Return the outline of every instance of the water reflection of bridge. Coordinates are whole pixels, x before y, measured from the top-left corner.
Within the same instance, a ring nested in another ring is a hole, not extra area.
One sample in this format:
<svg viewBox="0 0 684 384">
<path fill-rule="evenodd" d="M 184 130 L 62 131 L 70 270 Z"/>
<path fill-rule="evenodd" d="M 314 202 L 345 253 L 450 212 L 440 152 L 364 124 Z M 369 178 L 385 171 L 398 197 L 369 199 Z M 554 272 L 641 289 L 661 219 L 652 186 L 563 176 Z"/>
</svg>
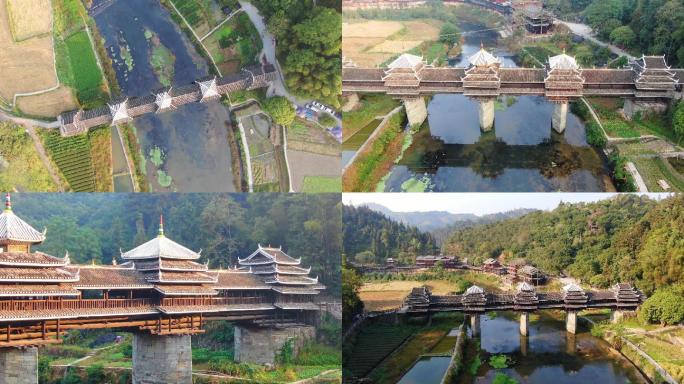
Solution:
<svg viewBox="0 0 684 384">
<path fill-rule="evenodd" d="M 414 288 L 405 300 L 402 312 L 411 315 L 428 315 L 440 312 L 461 312 L 470 316 L 472 334 L 476 336 L 480 334 L 480 314 L 492 311 L 513 311 L 520 312 L 520 335 L 528 336 L 529 314 L 539 310 L 561 310 L 566 312 L 566 330 L 570 333 L 576 333 L 577 327 L 577 312 L 586 309 L 612 309 L 614 318 L 620 318 L 624 311 L 634 311 L 645 299 L 644 294 L 629 284 L 616 284 L 612 289 L 587 291 L 574 284 L 564 286 L 562 292 L 536 292 L 534 288 L 526 283 L 521 283 L 515 293 L 490 293 L 477 286 L 472 286 L 463 294 L 441 295 L 433 295 L 427 287 Z"/>
<path fill-rule="evenodd" d="M 475 144 L 446 144 L 439 139 L 432 136 L 428 130 L 421 130 L 414 138 L 411 150 L 406 152 L 398 164 L 405 166 L 415 174 L 436 174 L 441 167 L 460 167 L 469 168 L 482 177 L 495 178 L 501 175 L 508 169 L 539 169 L 540 173 L 548 178 L 568 176 L 578 169 L 587 169 L 597 176 L 603 165 L 593 148 L 588 146 L 580 147 L 569 144 L 561 135 L 553 133 L 549 139 L 544 140 L 538 144 L 528 145 L 514 145 L 508 144 L 502 139 L 496 137 L 494 131 L 483 133 Z"/>
</svg>

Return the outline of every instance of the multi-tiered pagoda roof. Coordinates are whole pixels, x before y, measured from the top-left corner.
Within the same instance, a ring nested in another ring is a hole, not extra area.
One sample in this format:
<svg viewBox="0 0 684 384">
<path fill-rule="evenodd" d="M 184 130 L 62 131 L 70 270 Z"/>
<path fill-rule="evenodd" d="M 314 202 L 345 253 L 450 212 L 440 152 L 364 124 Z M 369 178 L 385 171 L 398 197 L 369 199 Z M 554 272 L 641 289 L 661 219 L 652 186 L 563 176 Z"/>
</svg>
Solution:
<svg viewBox="0 0 684 384">
<path fill-rule="evenodd" d="M 122 259 L 127 261 L 122 267 L 128 266 L 143 274 L 146 281 L 154 285 L 154 289 L 167 296 L 182 295 L 215 295 L 219 293 L 208 285 L 218 282 L 217 273 L 208 272 L 208 266 L 194 261 L 200 259 L 200 252 L 193 251 L 175 242 L 164 235 L 163 222 L 163 217 L 160 221 L 159 233 L 157 237 L 127 252 L 121 254 Z"/>
<path fill-rule="evenodd" d="M 571 98 L 581 97 L 584 82 L 584 78 L 582 77 L 581 70 L 574 57 L 571 57 L 564 52 L 558 56 L 549 57 L 549 66 L 547 76 L 545 80 L 546 95 L 549 99 L 559 101 L 566 101 Z"/>
<path fill-rule="evenodd" d="M 302 259 L 296 259 L 286 254 L 281 247 L 276 248 L 272 247 L 263 247 L 259 244 L 257 250 L 245 258 L 237 260 L 241 267 L 249 268 L 249 271 L 255 275 L 260 277 L 265 284 L 269 286 L 282 297 L 305 296 L 316 295 L 325 287 L 319 283 L 317 277 L 313 278 L 309 276 L 310 268 L 304 268 L 300 266 Z M 312 303 L 305 303 L 301 302 L 293 307 L 292 303 L 282 305 L 282 309 L 313 309 Z"/>
<path fill-rule="evenodd" d="M 66 268 L 71 263 L 67 254 L 63 259 L 40 252 L 32 252 L 31 246 L 41 244 L 45 239 L 45 231 L 40 232 L 13 213 L 10 195 L 6 194 L 5 210 L 0 215 L 0 297 L 35 296 L 78 296 L 79 292 L 71 287 L 69 283 L 79 280 L 79 271 Z"/>
<path fill-rule="evenodd" d="M 469 58 L 471 66 L 465 71 L 465 75 L 462 80 L 463 81 L 464 95 L 469 96 L 494 97 L 498 96 L 501 82 L 499 75 L 499 67 L 503 64 L 501 60 L 485 50 L 482 44 L 481 49 Z"/>
</svg>

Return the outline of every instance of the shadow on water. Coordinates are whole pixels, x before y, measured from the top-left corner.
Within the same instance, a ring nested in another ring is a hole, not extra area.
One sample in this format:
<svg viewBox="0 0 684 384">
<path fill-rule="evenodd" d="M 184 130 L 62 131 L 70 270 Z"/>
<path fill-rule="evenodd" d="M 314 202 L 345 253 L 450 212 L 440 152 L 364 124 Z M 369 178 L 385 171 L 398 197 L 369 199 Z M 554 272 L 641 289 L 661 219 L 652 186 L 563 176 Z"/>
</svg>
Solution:
<svg viewBox="0 0 684 384">
<path fill-rule="evenodd" d="M 225 192 L 234 191 L 230 149 L 227 136 L 226 123 L 230 121 L 229 110 L 217 101 L 212 103 L 185 105 L 177 110 L 158 114 L 148 114 L 134 121 L 142 152 L 146 159 L 146 173 L 152 191 Z M 150 42 L 145 35 L 146 29 L 154 33 L 175 58 L 172 84 L 177 85 L 189 84 L 209 74 L 209 67 L 177 25 L 172 20 L 168 11 L 157 0 L 115 1 L 105 7 L 96 8 L 109 0 L 96 0 L 92 8 L 97 10 L 95 20 L 104 38 L 108 53 L 114 61 L 114 68 L 123 93 L 128 96 L 139 96 L 146 95 L 162 86 L 150 63 Z M 159 165 L 152 165 L 150 152 L 160 150 L 163 154 Z M 132 67 L 124 58 L 126 50 L 131 53 Z"/>
<path fill-rule="evenodd" d="M 478 102 L 462 95 L 438 94 L 428 100 L 428 118 L 399 163 L 393 168 L 385 182 L 385 192 L 402 191 L 415 180 L 419 180 L 428 191 L 609 191 L 614 190 L 607 161 L 597 150 L 587 144 L 584 123 L 576 116 L 569 112 L 565 131 L 559 135 L 552 130 L 551 123 L 554 105 L 541 96 L 502 96 L 496 101 L 494 130 L 484 133 L 480 130 Z M 468 57 L 480 50 L 480 41 L 497 56 L 502 57 L 504 67 L 516 67 L 515 57 L 498 46 L 498 32 L 488 31 L 466 34 L 461 58 L 449 62 L 453 66 L 468 67 Z M 486 27 L 476 25 L 461 25 L 464 31 L 478 31 Z"/>
<path fill-rule="evenodd" d="M 642 375 L 625 359 L 611 350 L 605 342 L 592 336 L 587 332 L 581 332 L 576 335 L 569 334 L 565 331 L 562 317 L 556 318 L 542 311 L 538 320 L 530 322 L 529 328 L 530 336 L 524 337 L 519 335 L 518 317 L 515 313 L 501 312 L 496 315 L 482 315 L 481 320 L 481 336 L 479 356 L 482 364 L 474 375 L 464 375 L 460 383 L 492 383 L 497 374 L 506 374 L 521 383 L 529 384 L 546 383 L 562 384 L 579 383 L 646 383 Z M 487 363 L 493 355 L 505 354 L 509 360 L 508 368 L 495 369 Z M 471 361 L 477 353 L 473 348 L 474 343 L 471 339 L 467 356 Z"/>
</svg>

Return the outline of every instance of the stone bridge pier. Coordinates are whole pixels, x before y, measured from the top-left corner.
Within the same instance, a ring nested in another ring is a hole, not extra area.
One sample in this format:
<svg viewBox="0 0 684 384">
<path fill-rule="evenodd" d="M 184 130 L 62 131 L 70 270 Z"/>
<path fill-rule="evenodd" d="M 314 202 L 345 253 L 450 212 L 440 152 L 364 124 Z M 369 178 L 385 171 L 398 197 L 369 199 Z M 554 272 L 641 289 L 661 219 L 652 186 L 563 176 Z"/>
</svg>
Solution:
<svg viewBox="0 0 684 384">
<path fill-rule="evenodd" d="M 576 334 L 577 330 L 577 311 L 567 311 L 566 316 L 566 330 L 567 332 L 572 334 Z"/>
<path fill-rule="evenodd" d="M 480 317 L 480 313 L 472 313 L 470 314 L 469 314 L 472 337 L 480 337 L 481 333 Z"/>
<path fill-rule="evenodd" d="M 482 131 L 487 132 L 491 131 L 494 125 L 495 115 L 495 98 L 487 98 L 479 100 L 479 119 L 480 127 Z"/>
<path fill-rule="evenodd" d="M 421 126 L 426 119 L 428 114 L 426 105 L 425 101 L 423 97 L 417 97 L 413 98 L 406 98 L 402 99 L 407 116 L 408 122 L 411 127 L 417 125 Z"/>
<path fill-rule="evenodd" d="M 191 335 L 181 335 L 161 336 L 142 333 L 136 333 L 133 338 L 132 365 L 132 384 L 164 384 L 168 383 L 187 384 L 192 384 L 192 366 Z"/>
<path fill-rule="evenodd" d="M 560 103 L 554 103 L 554 109 L 552 117 L 552 128 L 558 133 L 563 133 L 566 128 L 567 124 L 567 120 L 568 108 L 569 104 L 567 101 Z"/>
<path fill-rule="evenodd" d="M 304 326 L 284 328 L 283 329 L 258 327 L 236 326 L 234 337 L 234 357 L 237 362 L 246 362 L 260 364 L 275 364 L 277 355 L 282 351 L 287 342 L 292 342 L 292 347 L 293 357 L 297 355 L 307 340 L 313 340 L 316 336 L 315 326 Z"/>
<path fill-rule="evenodd" d="M 520 315 L 520 324 L 519 328 L 521 337 L 522 336 L 529 336 L 529 330 L 528 332 L 529 322 L 529 313 L 527 312 L 522 312 Z"/>
<path fill-rule="evenodd" d="M 0 383 L 25 384 L 38 384 L 38 347 L 28 347 L 22 348 L 12 347 L 10 348 L 0 348 Z"/>
</svg>

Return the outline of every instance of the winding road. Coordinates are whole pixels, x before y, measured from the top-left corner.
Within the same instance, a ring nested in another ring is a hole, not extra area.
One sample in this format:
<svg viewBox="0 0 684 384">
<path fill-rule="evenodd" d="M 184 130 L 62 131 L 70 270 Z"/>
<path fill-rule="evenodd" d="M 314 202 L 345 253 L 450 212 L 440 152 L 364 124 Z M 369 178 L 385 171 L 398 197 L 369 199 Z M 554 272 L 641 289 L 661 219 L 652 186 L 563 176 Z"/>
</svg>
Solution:
<svg viewBox="0 0 684 384">
<path fill-rule="evenodd" d="M 602 41 L 596 38 L 592 29 L 592 28 L 587 25 L 578 23 L 574 23 L 561 20 L 555 19 L 553 24 L 562 24 L 566 26 L 571 30 L 573 34 L 580 36 L 598 45 L 603 47 L 607 47 L 611 52 L 619 56 L 626 56 L 629 60 L 633 60 L 636 58 L 622 49 L 618 47 L 608 43 Z"/>
</svg>

